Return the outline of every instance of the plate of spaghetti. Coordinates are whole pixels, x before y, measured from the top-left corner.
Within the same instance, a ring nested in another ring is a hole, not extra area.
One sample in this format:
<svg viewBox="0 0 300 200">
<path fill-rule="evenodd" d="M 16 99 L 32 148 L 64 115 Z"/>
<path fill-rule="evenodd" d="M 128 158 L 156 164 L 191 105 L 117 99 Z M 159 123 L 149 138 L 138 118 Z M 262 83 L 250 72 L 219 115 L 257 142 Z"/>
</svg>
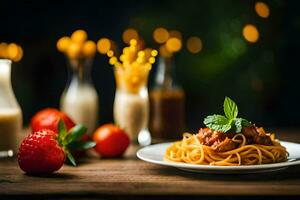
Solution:
<svg viewBox="0 0 300 200">
<path fill-rule="evenodd" d="M 243 118 L 238 117 L 238 108 L 234 101 L 226 97 L 224 103 L 224 115 L 213 115 L 207 116 L 204 120 L 205 127 L 199 129 L 198 133 L 184 133 L 181 140 L 171 143 L 165 143 L 153 145 L 140 149 L 137 153 L 137 157 L 145 161 L 157 164 L 175 167 L 185 170 L 195 172 L 222 173 L 255 173 L 280 170 L 292 165 L 300 164 L 300 144 L 282 141 L 278 140 L 274 133 L 268 133 L 261 127 L 256 126 L 255 124 Z"/>
</svg>

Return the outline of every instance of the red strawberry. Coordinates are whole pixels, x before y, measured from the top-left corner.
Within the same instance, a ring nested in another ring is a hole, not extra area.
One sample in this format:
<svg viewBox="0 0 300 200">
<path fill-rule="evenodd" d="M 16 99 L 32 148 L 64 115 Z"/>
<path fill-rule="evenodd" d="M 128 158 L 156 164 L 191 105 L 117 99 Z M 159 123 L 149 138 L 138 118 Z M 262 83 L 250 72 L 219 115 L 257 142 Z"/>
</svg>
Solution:
<svg viewBox="0 0 300 200">
<path fill-rule="evenodd" d="M 75 161 L 73 157 L 70 152 L 70 150 L 82 150 L 91 148 L 95 146 L 95 142 L 88 142 L 80 141 L 83 135 L 87 130 L 84 126 L 78 125 L 71 129 L 69 133 L 67 131 L 64 122 L 61 120 L 58 125 L 59 134 L 51 130 L 46 129 L 34 132 L 30 134 L 23 140 L 19 149 L 18 160 L 20 168 L 25 172 L 32 174 L 47 174 L 59 170 L 62 166 L 67 155 L 70 162 L 74 165 L 76 165 Z"/>
<path fill-rule="evenodd" d="M 56 109 L 52 108 L 46 108 L 36 113 L 32 118 L 31 123 L 31 127 L 33 132 L 43 129 L 48 129 L 52 130 L 56 132 L 59 130 L 57 130 L 58 122 L 61 120 L 63 120 L 66 125 L 67 129 L 68 130 L 75 126 L 75 124 L 70 117 L 69 117 L 64 113 Z"/>
</svg>

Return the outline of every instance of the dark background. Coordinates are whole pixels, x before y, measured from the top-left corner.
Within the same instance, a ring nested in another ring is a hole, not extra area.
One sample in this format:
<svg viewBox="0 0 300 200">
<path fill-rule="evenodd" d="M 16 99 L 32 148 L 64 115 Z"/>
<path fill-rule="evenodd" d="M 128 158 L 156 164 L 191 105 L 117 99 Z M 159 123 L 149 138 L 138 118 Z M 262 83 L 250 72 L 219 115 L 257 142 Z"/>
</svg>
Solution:
<svg viewBox="0 0 300 200">
<path fill-rule="evenodd" d="M 285 1 L 281 0 L 263 1 L 268 4 L 271 12 L 270 17 L 266 19 L 260 17 L 255 13 L 254 6 L 256 1 L 232 0 L 186 0 L 142 1 L 136 0 L 118 1 L 114 0 L 106 1 L 25 1 L 2 0 L 0 16 L 1 21 L 0 36 L 0 42 L 15 42 L 21 45 L 24 51 L 24 58 L 18 63 L 14 63 L 12 77 L 13 87 L 17 98 L 23 110 L 24 121 L 27 125 L 31 117 L 38 110 L 47 107 L 59 107 L 59 99 L 67 80 L 67 68 L 66 59 L 56 48 L 56 41 L 62 36 L 71 34 L 74 30 L 83 29 L 87 31 L 90 39 L 96 41 L 102 37 L 108 37 L 116 41 L 119 46 L 123 47 L 121 36 L 123 31 L 129 27 L 136 28 L 145 39 L 148 46 L 155 47 L 151 36 L 154 29 L 160 26 L 181 31 L 185 39 L 192 35 L 199 36 L 203 42 L 203 50 L 198 54 L 194 55 L 184 49 L 175 56 L 177 77 L 187 94 L 187 124 L 189 129 L 196 129 L 201 126 L 203 117 L 212 113 L 221 113 L 224 96 L 230 96 L 238 103 L 240 112 L 242 116 L 260 125 L 268 127 L 277 127 L 300 128 L 300 123 L 299 56 L 300 18 L 298 1 Z M 115 87 L 113 72 L 106 56 L 97 54 L 94 61 L 92 75 L 93 81 L 100 97 L 100 123 L 113 121 L 112 109 Z M 260 37 L 257 43 L 251 44 L 244 39 L 242 33 L 243 26 L 249 23 L 256 25 L 260 33 Z"/>
</svg>

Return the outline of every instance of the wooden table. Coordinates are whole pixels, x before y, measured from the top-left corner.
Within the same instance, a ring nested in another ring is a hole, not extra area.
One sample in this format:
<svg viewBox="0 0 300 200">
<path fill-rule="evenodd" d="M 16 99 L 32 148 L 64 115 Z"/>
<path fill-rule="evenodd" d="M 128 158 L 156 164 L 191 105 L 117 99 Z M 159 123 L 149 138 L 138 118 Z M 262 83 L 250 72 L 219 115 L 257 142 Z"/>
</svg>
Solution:
<svg viewBox="0 0 300 200">
<path fill-rule="evenodd" d="M 108 199 L 124 199 L 122 198 L 134 199 L 141 198 L 146 199 L 155 196 L 164 196 L 164 199 L 171 199 L 183 197 L 186 195 L 191 196 L 190 199 L 196 199 L 198 195 L 204 196 L 209 199 L 213 196 L 233 196 L 240 197 L 245 196 L 286 195 L 300 195 L 300 166 L 291 167 L 284 171 L 273 173 L 241 175 L 221 175 L 199 174 L 190 173 L 178 170 L 178 169 L 151 164 L 138 160 L 135 155 L 136 148 L 131 147 L 123 159 L 108 159 L 88 158 L 81 163 L 78 167 L 73 167 L 66 165 L 57 173 L 44 177 L 37 177 L 25 175 L 19 168 L 15 159 L 5 160 L 0 160 L 0 199 L 10 199 L 13 197 L 23 199 L 26 197 L 31 198 L 56 199 L 63 198 L 76 199 L 95 198 L 102 197 Z M 294 131 L 282 131 L 279 135 L 280 140 L 281 139 L 300 143 L 300 132 Z"/>
</svg>

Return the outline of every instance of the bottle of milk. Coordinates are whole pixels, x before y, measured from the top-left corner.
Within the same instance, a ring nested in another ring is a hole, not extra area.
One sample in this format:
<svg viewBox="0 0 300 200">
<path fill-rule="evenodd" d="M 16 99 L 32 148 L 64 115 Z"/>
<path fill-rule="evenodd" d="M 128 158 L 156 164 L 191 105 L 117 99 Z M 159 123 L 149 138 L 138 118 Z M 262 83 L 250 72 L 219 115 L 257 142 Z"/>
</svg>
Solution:
<svg viewBox="0 0 300 200">
<path fill-rule="evenodd" d="M 99 110 L 98 101 L 98 96 L 96 91 L 92 83 L 91 78 L 91 68 L 92 62 L 90 59 L 82 58 L 70 59 L 71 77 L 61 97 L 61 110 L 70 116 L 75 123 L 80 123 L 85 125 L 88 129 L 88 134 L 92 134 L 97 127 L 98 115 L 98 108 Z"/>
<path fill-rule="evenodd" d="M 8 151 L 7 155 L 10 156 L 13 154 L 17 153 L 21 136 L 22 128 L 22 114 L 21 109 L 15 97 L 11 84 L 11 61 L 7 59 L 0 59 L 0 154 L 4 154 Z"/>
</svg>

